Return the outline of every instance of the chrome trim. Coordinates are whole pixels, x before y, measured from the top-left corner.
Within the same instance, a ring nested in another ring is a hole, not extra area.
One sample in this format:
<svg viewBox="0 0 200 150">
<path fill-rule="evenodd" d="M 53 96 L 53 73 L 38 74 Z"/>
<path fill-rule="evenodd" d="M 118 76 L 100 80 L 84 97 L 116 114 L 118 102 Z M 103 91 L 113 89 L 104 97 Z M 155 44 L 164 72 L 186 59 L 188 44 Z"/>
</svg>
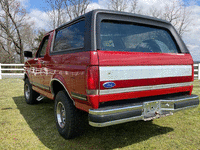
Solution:
<svg viewBox="0 0 200 150">
<path fill-rule="evenodd" d="M 96 42 L 97 38 L 96 28 L 97 22 L 97 14 L 101 11 L 96 11 L 94 15 L 94 50 L 97 50 L 97 40 Z"/>
<path fill-rule="evenodd" d="M 187 86 L 191 86 L 192 82 L 184 82 L 186 83 L 181 83 L 165 84 L 156 85 L 148 86 L 140 86 L 134 87 L 124 88 L 108 89 L 104 90 L 100 90 L 100 95 L 112 94 L 121 93 L 131 92 L 140 91 L 153 90 L 162 89 L 171 88 L 178 87 Z"/>
<path fill-rule="evenodd" d="M 186 102 L 192 101 L 199 98 L 198 97 L 197 95 L 193 95 L 192 97 L 187 98 L 183 98 L 176 100 L 160 100 L 160 105 L 163 111 L 164 110 L 169 110 L 178 111 L 179 109 L 175 109 L 174 108 L 174 104 L 179 102 L 183 102 L 188 101 Z M 180 108 L 180 109 L 181 110 L 186 108 Z M 168 104 L 168 107 L 166 107 L 166 104 Z M 187 106 L 190 107 L 192 106 Z M 195 108 L 195 105 L 194 106 Z"/>
<path fill-rule="evenodd" d="M 99 90 L 86 90 L 87 95 L 98 95 Z"/>
<path fill-rule="evenodd" d="M 52 86 L 53 81 L 58 81 L 64 88 L 70 98 L 73 102 L 74 106 L 75 104 L 75 102 L 70 95 L 68 91 L 64 85 L 60 80 L 54 78 L 54 79 L 51 80 L 50 85 L 50 90 L 54 97 L 55 95 L 53 91 Z"/>
<path fill-rule="evenodd" d="M 193 100 L 198 98 L 198 95 L 192 95 L 192 97 L 187 98 L 183 98 L 176 100 L 160 100 L 163 102 L 168 102 L 166 101 L 171 102 L 175 102 L 173 103 L 177 102 L 181 102 Z"/>
<path fill-rule="evenodd" d="M 183 108 L 175 109 L 172 111 L 175 112 L 183 110 L 195 108 L 199 106 L 200 105 L 194 105 L 192 106 L 188 106 Z"/>
<path fill-rule="evenodd" d="M 64 128 L 66 123 L 66 119 L 67 115 L 66 117 L 66 112 L 64 104 L 62 102 L 58 102 L 56 108 L 56 117 L 58 125 L 62 128 Z"/>
<path fill-rule="evenodd" d="M 191 95 L 191 96 L 182 97 L 177 97 L 177 100 L 173 100 L 168 99 L 164 100 L 158 100 L 143 102 L 143 104 L 141 104 L 133 106 L 126 106 L 119 108 L 113 108 L 105 110 L 106 109 L 89 109 L 89 114 L 101 117 L 103 117 L 103 115 L 116 114 L 124 112 L 128 112 L 132 110 L 140 110 L 142 111 L 142 115 L 133 117 L 116 120 L 109 121 L 101 123 L 92 122 L 90 119 L 89 123 L 90 125 L 96 127 L 103 127 L 118 124 L 136 120 L 142 120 L 146 121 L 154 119 L 171 115 L 175 112 L 182 110 L 194 108 L 199 106 L 200 105 L 187 106 L 180 108 L 175 109 L 174 106 L 175 103 L 184 102 L 188 101 L 186 102 L 192 101 L 199 100 L 199 96 L 195 95 Z"/>
<path fill-rule="evenodd" d="M 41 95 L 39 96 L 38 96 L 36 100 L 39 101 L 40 101 L 46 97 L 42 95 Z"/>
<path fill-rule="evenodd" d="M 72 97 L 82 100 L 87 101 L 87 99 L 85 95 L 78 94 L 73 92 L 71 92 Z M 85 96 L 85 97 L 84 98 L 84 96 Z"/>
<path fill-rule="evenodd" d="M 53 52 L 54 40 L 55 40 L 56 30 L 54 30 L 53 38 L 52 39 L 51 44 L 50 53 Z"/>
<path fill-rule="evenodd" d="M 119 124 L 132 121 L 142 120 L 142 116 L 136 116 L 138 117 L 134 117 L 122 119 L 113 121 L 111 121 L 103 123 L 96 123 L 89 121 L 89 123 L 91 126 L 98 127 L 103 127 L 112 125 Z"/>
<path fill-rule="evenodd" d="M 116 113 L 122 112 L 135 110 L 140 109 L 144 108 L 143 107 L 143 105 L 138 105 L 134 106 L 131 106 L 119 108 L 111 109 L 107 110 L 89 109 L 89 114 L 98 115 L 106 115 Z"/>
<path fill-rule="evenodd" d="M 42 89 L 49 90 L 50 90 L 50 87 L 48 86 L 43 85 L 39 83 L 33 82 L 30 83 Z"/>
<path fill-rule="evenodd" d="M 24 89 L 24 94 L 27 100 L 29 100 L 30 96 L 30 88 L 28 84 L 26 83 L 25 82 Z"/>
</svg>

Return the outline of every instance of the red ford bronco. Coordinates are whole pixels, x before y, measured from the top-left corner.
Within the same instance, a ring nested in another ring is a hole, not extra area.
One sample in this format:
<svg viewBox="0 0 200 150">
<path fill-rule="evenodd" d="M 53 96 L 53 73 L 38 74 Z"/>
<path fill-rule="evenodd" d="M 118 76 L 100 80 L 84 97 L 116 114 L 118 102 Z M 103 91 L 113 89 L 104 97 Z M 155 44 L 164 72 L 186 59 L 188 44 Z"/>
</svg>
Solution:
<svg viewBox="0 0 200 150">
<path fill-rule="evenodd" d="M 25 99 L 28 104 L 33 104 L 45 97 L 55 100 L 55 118 L 57 127 L 60 134 L 67 139 L 74 137 L 79 130 L 81 114 L 83 110 L 88 113 L 89 125 L 97 127 L 102 127 L 131 121 L 138 120 L 150 120 L 164 116 L 170 115 L 179 110 L 196 107 L 199 105 L 199 99 L 197 95 L 191 95 L 193 87 L 192 82 L 194 79 L 193 60 L 187 48 L 174 28 L 169 22 L 154 18 L 130 13 L 102 10 L 94 10 L 61 26 L 45 35 L 34 58 L 30 59 L 25 62 L 24 91 Z M 32 57 L 32 53 L 25 50 L 24 55 L 27 57 Z"/>
</svg>

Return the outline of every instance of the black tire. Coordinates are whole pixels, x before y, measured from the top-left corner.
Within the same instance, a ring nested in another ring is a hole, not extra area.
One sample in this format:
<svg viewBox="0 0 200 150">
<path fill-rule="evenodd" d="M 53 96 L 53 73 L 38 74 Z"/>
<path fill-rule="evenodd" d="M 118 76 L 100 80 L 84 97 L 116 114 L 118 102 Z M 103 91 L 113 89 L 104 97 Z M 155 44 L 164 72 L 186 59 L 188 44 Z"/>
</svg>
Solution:
<svg viewBox="0 0 200 150">
<path fill-rule="evenodd" d="M 65 91 L 59 91 L 56 96 L 55 101 L 54 114 L 55 116 L 56 124 L 59 134 L 66 139 L 71 139 L 79 135 L 80 135 L 81 127 L 80 115 L 81 115 L 79 110 L 75 107 L 71 99 L 70 99 Z"/>
<path fill-rule="evenodd" d="M 39 93 L 38 93 L 32 89 L 32 86 L 29 81 L 27 77 L 24 82 L 24 96 L 27 104 L 32 104 L 30 105 L 38 103 L 39 102 L 35 99 L 39 96 Z"/>
</svg>

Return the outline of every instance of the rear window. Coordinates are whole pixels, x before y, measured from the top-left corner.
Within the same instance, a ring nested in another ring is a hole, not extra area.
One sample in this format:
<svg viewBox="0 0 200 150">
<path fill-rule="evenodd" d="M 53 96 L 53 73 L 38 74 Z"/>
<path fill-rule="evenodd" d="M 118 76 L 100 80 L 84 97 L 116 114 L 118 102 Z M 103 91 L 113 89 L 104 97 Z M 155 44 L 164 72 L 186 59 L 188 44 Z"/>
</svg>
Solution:
<svg viewBox="0 0 200 150">
<path fill-rule="evenodd" d="M 150 27 L 136 24 L 127 22 L 110 21 L 104 20 L 101 23 L 100 34 L 101 46 L 101 50 L 114 51 L 118 51 L 139 52 L 145 52 L 166 53 L 177 53 L 179 52 L 178 48 L 171 35 L 167 30 L 154 27 Z"/>
</svg>

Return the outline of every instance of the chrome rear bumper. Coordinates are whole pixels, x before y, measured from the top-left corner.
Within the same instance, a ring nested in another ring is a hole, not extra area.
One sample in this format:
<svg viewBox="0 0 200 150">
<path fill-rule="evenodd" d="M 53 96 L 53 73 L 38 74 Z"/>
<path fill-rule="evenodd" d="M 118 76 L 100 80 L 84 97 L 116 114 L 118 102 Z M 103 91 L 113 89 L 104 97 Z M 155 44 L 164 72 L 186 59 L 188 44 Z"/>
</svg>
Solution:
<svg viewBox="0 0 200 150">
<path fill-rule="evenodd" d="M 132 121 L 141 120 L 147 121 L 152 119 L 159 118 L 164 116 L 173 115 L 174 112 L 185 109 L 193 108 L 198 106 L 199 104 L 199 97 L 196 95 L 187 95 L 185 96 L 180 96 L 171 98 L 148 101 L 138 104 L 132 104 L 115 107 L 108 107 L 96 109 L 91 109 L 90 108 L 88 117 L 89 119 L 89 123 L 91 126 L 100 127 L 108 126 Z"/>
</svg>

